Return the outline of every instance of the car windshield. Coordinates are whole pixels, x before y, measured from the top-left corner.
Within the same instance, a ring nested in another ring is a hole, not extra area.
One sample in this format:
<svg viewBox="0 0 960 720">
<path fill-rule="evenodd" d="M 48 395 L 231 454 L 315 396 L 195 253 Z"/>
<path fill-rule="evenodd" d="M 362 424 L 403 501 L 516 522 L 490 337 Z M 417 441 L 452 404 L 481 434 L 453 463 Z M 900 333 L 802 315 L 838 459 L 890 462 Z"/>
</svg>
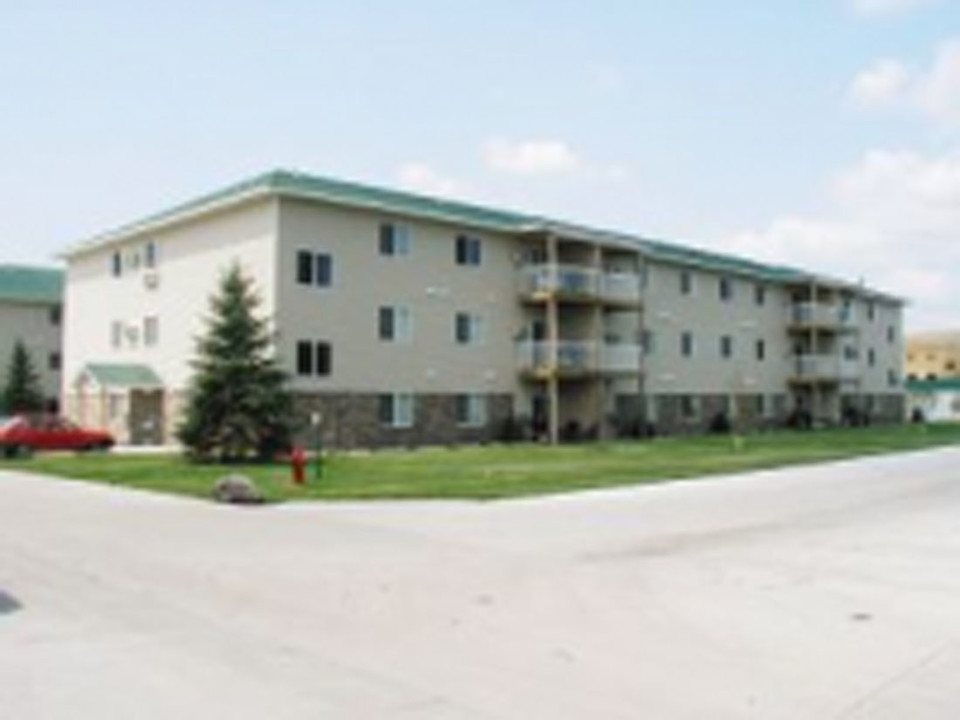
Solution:
<svg viewBox="0 0 960 720">
<path fill-rule="evenodd" d="M 0 429 L 12 428 L 22 424 L 22 417 L 16 416 L 11 417 L 9 416 L 0 416 Z"/>
</svg>

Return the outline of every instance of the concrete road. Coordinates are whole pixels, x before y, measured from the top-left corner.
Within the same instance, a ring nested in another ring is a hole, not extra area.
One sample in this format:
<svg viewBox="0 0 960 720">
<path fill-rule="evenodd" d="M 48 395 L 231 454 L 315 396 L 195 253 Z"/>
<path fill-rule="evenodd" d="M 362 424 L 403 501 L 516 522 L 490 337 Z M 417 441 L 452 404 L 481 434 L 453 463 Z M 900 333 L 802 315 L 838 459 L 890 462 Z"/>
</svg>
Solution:
<svg viewBox="0 0 960 720">
<path fill-rule="evenodd" d="M 7 720 L 200 718 L 599 719 L 725 718 L 950 719 L 960 718 L 960 447 L 900 456 L 641 488 L 499 503 L 393 503 L 234 508 L 0 471 L 0 718 Z"/>
</svg>

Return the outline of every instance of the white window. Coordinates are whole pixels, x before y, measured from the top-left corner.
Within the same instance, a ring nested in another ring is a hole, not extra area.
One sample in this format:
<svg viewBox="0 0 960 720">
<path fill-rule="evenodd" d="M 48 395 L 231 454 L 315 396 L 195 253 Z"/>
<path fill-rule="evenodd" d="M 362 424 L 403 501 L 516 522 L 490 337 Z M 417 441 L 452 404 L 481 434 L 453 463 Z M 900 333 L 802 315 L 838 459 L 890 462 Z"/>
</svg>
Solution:
<svg viewBox="0 0 960 720">
<path fill-rule="evenodd" d="M 456 246 L 455 257 L 457 265 L 472 266 L 479 266 L 482 261 L 482 253 L 481 240 L 477 237 L 466 235 L 461 235 L 456 238 Z"/>
<path fill-rule="evenodd" d="M 410 240 L 411 234 L 408 226 L 392 223 L 382 223 L 380 226 L 379 241 L 379 251 L 381 255 L 388 256 L 404 256 L 409 254 L 410 250 Z"/>
<path fill-rule="evenodd" d="M 474 345 L 482 343 L 482 335 L 483 321 L 481 316 L 468 313 L 457 313 L 455 317 L 455 327 L 454 329 L 455 339 L 458 344 L 470 345 Z"/>
<path fill-rule="evenodd" d="M 108 415 L 110 420 L 113 421 L 119 420 L 123 412 L 124 400 L 123 395 L 116 393 L 111 393 L 108 397 Z"/>
<path fill-rule="evenodd" d="M 718 292 L 720 300 L 727 302 L 733 300 L 733 279 L 727 276 L 721 276 L 718 281 Z"/>
<path fill-rule="evenodd" d="M 414 425 L 414 396 L 408 393 L 382 394 L 380 400 L 379 415 L 381 423 L 390 427 L 399 428 L 408 428 Z"/>
<path fill-rule="evenodd" d="M 145 267 L 151 269 L 155 268 L 157 263 L 157 247 L 155 241 L 148 241 L 145 245 L 143 255 Z"/>
<path fill-rule="evenodd" d="M 308 250 L 301 250 L 297 252 L 296 269 L 297 282 L 302 285 L 315 285 L 319 287 L 331 287 L 333 278 L 333 260 L 331 255 L 327 253 L 315 253 Z"/>
<path fill-rule="evenodd" d="M 146 316 L 143 321 L 143 338 L 145 347 L 153 347 L 157 345 L 159 341 L 159 322 L 157 316 Z"/>
<path fill-rule="evenodd" d="M 486 397 L 481 394 L 458 394 L 456 397 L 456 417 L 458 425 L 468 427 L 480 427 L 486 425 Z"/>
<path fill-rule="evenodd" d="M 397 306 L 381 306 L 378 313 L 378 335 L 381 340 L 402 343 L 411 343 L 413 335 L 413 320 L 411 311 L 407 307 Z"/>
<path fill-rule="evenodd" d="M 124 326 L 122 322 L 114 320 L 111 324 L 110 330 L 111 348 L 118 349 L 122 347 L 123 340 Z"/>
<path fill-rule="evenodd" d="M 653 330 L 646 328 L 640 332 L 640 343 L 644 353 L 647 356 L 653 355 L 655 347 L 655 336 Z"/>
</svg>

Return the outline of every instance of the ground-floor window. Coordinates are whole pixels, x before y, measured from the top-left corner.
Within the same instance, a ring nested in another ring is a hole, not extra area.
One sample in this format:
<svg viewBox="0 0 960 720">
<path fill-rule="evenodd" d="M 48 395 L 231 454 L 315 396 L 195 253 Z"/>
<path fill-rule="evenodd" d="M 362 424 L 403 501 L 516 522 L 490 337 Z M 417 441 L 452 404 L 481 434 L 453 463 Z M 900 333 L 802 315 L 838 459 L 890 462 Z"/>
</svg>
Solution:
<svg viewBox="0 0 960 720">
<path fill-rule="evenodd" d="M 766 396 L 762 394 L 757 394 L 755 397 L 755 412 L 758 417 L 765 417 L 768 411 L 768 405 Z"/>
<path fill-rule="evenodd" d="M 692 395 L 681 395 L 679 401 L 681 417 L 685 420 L 695 420 L 699 419 L 700 409 L 699 397 Z"/>
<path fill-rule="evenodd" d="M 414 425 L 414 396 L 408 393 L 380 394 L 379 405 L 379 417 L 382 424 L 396 428 L 408 428 Z"/>
<path fill-rule="evenodd" d="M 455 396 L 457 425 L 471 427 L 479 427 L 485 425 L 487 420 L 487 411 L 486 396 L 479 394 L 459 394 Z"/>
</svg>

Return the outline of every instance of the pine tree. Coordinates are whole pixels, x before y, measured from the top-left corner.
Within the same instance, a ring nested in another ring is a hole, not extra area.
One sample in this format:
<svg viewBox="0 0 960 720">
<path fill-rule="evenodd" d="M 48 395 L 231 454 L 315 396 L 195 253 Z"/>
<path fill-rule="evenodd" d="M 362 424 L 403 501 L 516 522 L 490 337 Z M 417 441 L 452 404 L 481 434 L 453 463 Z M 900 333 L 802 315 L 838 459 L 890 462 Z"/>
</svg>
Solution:
<svg viewBox="0 0 960 720">
<path fill-rule="evenodd" d="M 207 334 L 197 340 L 197 356 L 192 363 L 194 373 L 189 390 L 185 417 L 177 432 L 179 438 L 194 458 L 206 461 L 234 462 L 254 456 L 261 460 L 269 459 L 277 452 L 289 447 L 291 430 L 291 400 L 284 387 L 286 376 L 273 357 L 267 320 L 256 317 L 255 312 L 260 303 L 251 279 L 244 276 L 236 263 L 222 278 L 218 291 L 210 300 L 211 317 L 207 320 Z"/>
<path fill-rule="evenodd" d="M 34 367 L 31 356 L 21 340 L 17 340 L 14 346 L 6 375 L 7 380 L 2 392 L 2 403 L 4 411 L 12 414 L 38 412 L 44 410 L 44 396 L 39 377 Z"/>
</svg>

